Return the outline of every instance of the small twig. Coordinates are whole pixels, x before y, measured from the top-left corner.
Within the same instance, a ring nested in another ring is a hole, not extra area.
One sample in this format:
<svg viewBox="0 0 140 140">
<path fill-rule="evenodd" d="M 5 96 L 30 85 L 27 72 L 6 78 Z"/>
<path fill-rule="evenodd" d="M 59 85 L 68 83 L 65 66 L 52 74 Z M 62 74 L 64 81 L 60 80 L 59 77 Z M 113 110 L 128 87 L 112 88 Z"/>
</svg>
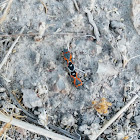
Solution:
<svg viewBox="0 0 140 140">
<path fill-rule="evenodd" d="M 76 10 L 79 12 L 80 10 L 76 1 L 77 0 L 73 0 Z"/>
<path fill-rule="evenodd" d="M 93 37 L 91 38 L 96 39 L 95 36 L 91 35 L 84 35 L 87 37 Z"/>
<path fill-rule="evenodd" d="M 94 28 L 94 32 L 97 42 L 100 42 L 100 36 L 99 38 L 100 34 L 96 25 L 93 19 L 93 17 L 91 13 L 88 9 L 85 9 L 85 11 L 87 14 L 89 22 L 93 27 Z"/>
<path fill-rule="evenodd" d="M 4 12 L 1 18 L 0 19 L 0 24 L 2 24 L 4 20 L 5 20 L 8 13 L 10 9 L 10 7 L 12 3 L 13 0 L 9 0 L 8 4 L 5 10 L 4 11 Z"/>
<path fill-rule="evenodd" d="M 97 135 L 95 135 L 94 140 L 95 140 L 108 128 L 120 115 L 125 111 L 126 111 L 127 108 L 133 103 L 134 103 L 134 102 L 139 96 L 136 94 L 125 106 L 112 117 L 101 129 L 102 130 L 99 130 Z"/>
<path fill-rule="evenodd" d="M 36 36 L 36 35 L 39 35 L 39 33 L 26 33 L 26 34 L 9 34 L 9 35 L 7 34 L 0 35 L 0 37 L 16 37 L 16 36 Z M 77 34 L 77 35 L 85 35 L 84 37 L 89 35 L 86 35 L 86 33 L 75 33 L 75 32 L 66 32 L 66 33 L 46 33 L 43 35 L 43 38 L 44 36 L 48 36 L 48 35 L 74 35 L 74 34 Z M 90 36 L 90 35 L 89 36 Z"/>
<path fill-rule="evenodd" d="M 53 132 L 49 131 L 34 125 L 28 123 L 14 118 L 13 119 L 11 122 L 11 124 L 21 128 L 25 129 L 34 133 L 36 133 L 40 135 L 42 135 L 46 137 L 53 138 L 51 139 L 64 140 L 73 140 L 69 138 L 61 135 L 59 134 L 57 134 Z M 11 121 L 10 120 L 10 118 L 0 113 L 0 121 L 7 122 Z"/>
<path fill-rule="evenodd" d="M 45 13 L 47 13 L 48 10 L 46 4 L 41 0 L 40 1 L 42 5 L 43 5 L 45 9 Z"/>
<path fill-rule="evenodd" d="M 83 73 L 87 73 L 85 72 L 84 71 L 77 68 L 74 69 L 77 70 Z"/>
<path fill-rule="evenodd" d="M 138 56 L 135 56 L 129 59 L 128 62 L 133 59 L 139 57 L 140 57 L 140 55 L 136 55 Z"/>
<path fill-rule="evenodd" d="M 129 59 L 127 59 L 126 55 L 122 55 L 123 57 L 123 62 L 124 60 L 123 64 L 123 68 L 125 68 L 125 67 L 128 63 L 130 61 L 138 57 L 140 57 L 140 55 L 137 55 Z"/>
<path fill-rule="evenodd" d="M 40 34 L 38 33 L 27 33 L 23 34 L 1 34 L 0 37 L 11 37 L 24 36 L 35 36 Z"/>
<path fill-rule="evenodd" d="M 12 52 L 13 49 L 15 45 L 18 41 L 20 37 L 19 35 L 12 45 L 8 51 L 8 52 L 4 58 L 0 65 L 0 71 L 1 69 L 6 62 L 9 56 Z M 24 30 L 24 27 L 23 27 L 20 32 L 21 35 Z"/>
</svg>

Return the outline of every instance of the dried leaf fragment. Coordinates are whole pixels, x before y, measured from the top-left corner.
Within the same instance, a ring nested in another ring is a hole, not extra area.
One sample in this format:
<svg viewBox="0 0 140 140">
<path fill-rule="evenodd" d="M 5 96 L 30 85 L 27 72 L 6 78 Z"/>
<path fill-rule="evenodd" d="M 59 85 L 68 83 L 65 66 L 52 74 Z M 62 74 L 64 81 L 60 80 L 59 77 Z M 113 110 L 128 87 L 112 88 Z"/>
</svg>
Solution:
<svg viewBox="0 0 140 140">
<path fill-rule="evenodd" d="M 102 99 L 98 102 L 94 101 L 91 103 L 93 104 L 96 111 L 101 114 L 107 114 L 108 112 L 108 107 L 112 106 L 112 104 L 111 103 L 106 101 L 106 98 L 100 98 Z"/>
<path fill-rule="evenodd" d="M 9 129 L 11 125 L 12 117 L 11 120 L 2 127 L 0 131 L 0 138 L 7 130 L 8 129 Z"/>
<path fill-rule="evenodd" d="M 129 136 L 126 136 L 122 139 L 124 140 L 128 140 L 129 138 Z"/>
</svg>

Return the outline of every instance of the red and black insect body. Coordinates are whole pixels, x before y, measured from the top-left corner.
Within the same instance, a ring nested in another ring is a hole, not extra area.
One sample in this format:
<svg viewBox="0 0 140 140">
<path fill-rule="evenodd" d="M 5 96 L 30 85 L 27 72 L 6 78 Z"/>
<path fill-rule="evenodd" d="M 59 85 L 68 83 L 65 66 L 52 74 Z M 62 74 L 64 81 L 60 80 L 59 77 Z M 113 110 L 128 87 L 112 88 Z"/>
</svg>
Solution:
<svg viewBox="0 0 140 140">
<path fill-rule="evenodd" d="M 64 49 L 63 52 L 64 60 L 66 61 L 68 70 L 69 70 L 69 72 L 72 82 L 75 86 L 76 87 L 82 86 L 82 82 L 80 78 L 78 76 L 77 72 L 75 70 L 74 65 L 72 61 L 72 56 L 70 52 L 69 53 L 68 49 Z"/>
</svg>

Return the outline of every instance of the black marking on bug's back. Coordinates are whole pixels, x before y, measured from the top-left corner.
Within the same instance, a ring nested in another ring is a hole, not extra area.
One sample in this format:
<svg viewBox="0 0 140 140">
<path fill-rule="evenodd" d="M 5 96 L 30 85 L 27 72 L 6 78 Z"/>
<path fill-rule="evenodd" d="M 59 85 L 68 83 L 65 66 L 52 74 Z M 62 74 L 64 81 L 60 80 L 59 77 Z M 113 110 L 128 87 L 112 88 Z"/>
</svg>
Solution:
<svg viewBox="0 0 140 140">
<path fill-rule="evenodd" d="M 70 71 L 74 71 L 74 65 L 70 62 L 69 61 L 68 67 Z"/>
<path fill-rule="evenodd" d="M 76 72 L 75 69 L 72 73 L 71 71 L 71 75 L 75 77 L 76 77 Z"/>
</svg>

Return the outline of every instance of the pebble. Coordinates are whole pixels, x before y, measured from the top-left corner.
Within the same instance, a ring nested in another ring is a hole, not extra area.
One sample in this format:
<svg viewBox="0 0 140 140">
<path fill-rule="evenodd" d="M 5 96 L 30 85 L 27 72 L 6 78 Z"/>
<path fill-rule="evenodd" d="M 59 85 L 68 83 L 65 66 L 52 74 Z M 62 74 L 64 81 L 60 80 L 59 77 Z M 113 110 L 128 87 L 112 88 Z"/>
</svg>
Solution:
<svg viewBox="0 0 140 140">
<path fill-rule="evenodd" d="M 112 129 L 106 129 L 104 132 L 104 134 L 111 134 L 112 133 Z"/>
<path fill-rule="evenodd" d="M 1 87 L 0 89 L 0 93 L 3 92 L 7 91 L 6 90 L 5 88 Z"/>
<path fill-rule="evenodd" d="M 117 134 L 117 138 L 118 140 L 122 140 L 125 136 L 124 132 L 123 131 L 118 133 Z"/>
<path fill-rule="evenodd" d="M 56 67 L 56 66 L 54 62 L 52 61 L 51 61 L 47 63 L 47 69 L 48 71 L 52 71 L 57 68 Z"/>
<path fill-rule="evenodd" d="M 132 111 L 131 114 L 130 112 L 127 116 L 127 119 L 131 119 L 131 118 L 133 115 Z"/>
<path fill-rule="evenodd" d="M 19 19 L 16 17 L 11 18 L 14 20 L 12 21 L 17 21 Z"/>
<path fill-rule="evenodd" d="M 64 116 L 63 117 L 61 123 L 66 126 L 73 126 L 75 124 L 75 120 L 73 116 L 74 115 L 69 114 Z"/>
<path fill-rule="evenodd" d="M 125 25 L 121 22 L 119 21 L 111 21 L 111 25 L 109 25 L 113 28 L 116 28 L 125 29 Z"/>
<path fill-rule="evenodd" d="M 85 124 L 79 127 L 79 131 L 83 131 L 82 132 L 86 130 L 88 128 L 87 124 Z"/>
<path fill-rule="evenodd" d="M 23 95 L 23 102 L 26 107 L 30 108 L 41 107 L 42 105 L 42 101 L 41 100 L 37 95 L 34 90 L 30 89 L 22 89 Z"/>
<path fill-rule="evenodd" d="M 79 131 L 85 132 L 83 133 L 87 135 L 91 134 L 91 131 L 89 126 L 87 126 L 87 124 L 85 124 L 79 127 Z"/>
<path fill-rule="evenodd" d="M 35 91 L 40 98 L 43 94 L 44 95 L 47 96 L 48 92 L 48 86 L 46 85 L 41 85 L 39 84 Z"/>
<path fill-rule="evenodd" d="M 34 112 L 35 115 L 40 115 L 40 112 L 36 110 Z"/>
</svg>

